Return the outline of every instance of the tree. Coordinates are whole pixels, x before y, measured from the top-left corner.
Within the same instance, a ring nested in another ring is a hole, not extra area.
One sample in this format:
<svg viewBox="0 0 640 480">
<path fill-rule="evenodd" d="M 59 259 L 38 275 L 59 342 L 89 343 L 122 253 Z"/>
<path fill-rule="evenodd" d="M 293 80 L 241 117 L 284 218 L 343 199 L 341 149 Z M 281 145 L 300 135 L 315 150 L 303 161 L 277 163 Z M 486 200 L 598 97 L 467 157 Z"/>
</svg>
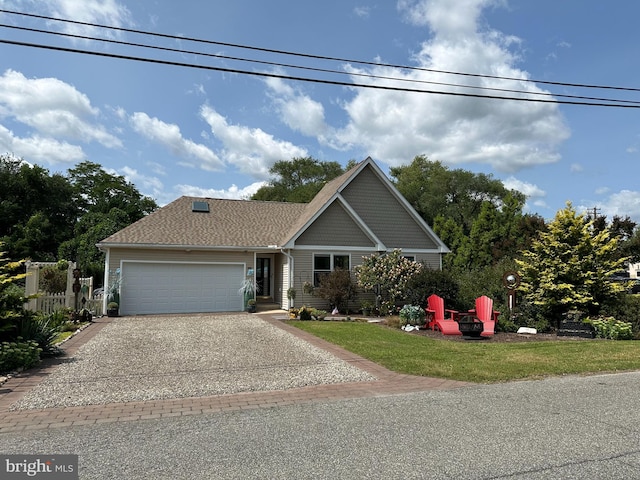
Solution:
<svg viewBox="0 0 640 480">
<path fill-rule="evenodd" d="M 3 188 L 0 192 L 0 240 L 4 242 L 9 258 L 30 258 L 34 260 L 47 261 L 55 261 L 59 244 L 73 235 L 73 228 L 78 216 L 73 189 L 66 178 L 59 174 L 50 175 L 47 169 L 34 165 L 30 165 L 22 160 L 9 155 L 1 155 L 0 160 L 0 184 Z"/>
<path fill-rule="evenodd" d="M 523 215 L 522 211 L 526 198 L 522 193 L 507 189 L 500 180 L 493 179 L 490 175 L 478 174 L 460 169 L 450 170 L 439 162 L 433 162 L 422 156 L 417 156 L 409 166 L 392 168 L 390 172 L 398 189 L 426 221 L 433 226 L 434 230 L 453 253 L 445 257 L 446 268 L 468 269 L 472 267 L 490 266 L 505 256 L 514 257 L 521 246 L 519 231 Z"/>
<path fill-rule="evenodd" d="M 125 213 L 130 224 L 156 210 L 158 206 L 154 200 L 141 194 L 133 184 L 129 182 L 122 176 L 108 173 L 98 164 L 87 161 L 79 163 L 75 168 L 68 169 L 69 181 L 74 190 L 74 201 L 83 214 L 88 212 L 108 214 L 115 208 Z"/>
<path fill-rule="evenodd" d="M 437 216 L 450 218 L 462 227 L 465 235 L 469 235 L 474 221 L 481 213 L 482 205 L 488 202 L 500 207 L 509 195 L 523 207 L 526 197 L 521 193 L 507 189 L 500 180 L 494 179 L 489 175 L 458 169 L 450 170 L 440 162 L 429 161 L 424 155 L 416 156 L 410 165 L 391 168 L 390 173 L 395 185 L 407 200 L 428 223 L 432 224 Z"/>
<path fill-rule="evenodd" d="M 307 203 L 311 201 L 327 182 L 341 175 L 344 171 L 338 162 L 322 162 L 310 157 L 294 158 L 290 161 L 279 161 L 274 164 L 269 171 L 272 178 L 268 184 L 260 188 L 251 198 L 253 200 Z"/>
<path fill-rule="evenodd" d="M 543 308 L 551 320 L 559 321 L 561 314 L 574 309 L 586 311 L 592 314 L 597 313 L 606 302 L 612 300 L 624 290 L 624 286 L 609 279 L 624 263 L 625 259 L 618 258 L 617 254 L 618 240 L 612 237 L 608 229 L 598 232 L 592 229 L 593 223 L 586 220 L 584 215 L 578 215 L 570 202 L 566 208 L 558 212 L 552 222 L 548 224 L 548 231 L 540 233 L 539 238 L 534 240 L 531 249 L 523 252 L 523 258 L 517 261 L 522 277 L 521 289 L 525 294 L 526 299 Z"/>
</svg>

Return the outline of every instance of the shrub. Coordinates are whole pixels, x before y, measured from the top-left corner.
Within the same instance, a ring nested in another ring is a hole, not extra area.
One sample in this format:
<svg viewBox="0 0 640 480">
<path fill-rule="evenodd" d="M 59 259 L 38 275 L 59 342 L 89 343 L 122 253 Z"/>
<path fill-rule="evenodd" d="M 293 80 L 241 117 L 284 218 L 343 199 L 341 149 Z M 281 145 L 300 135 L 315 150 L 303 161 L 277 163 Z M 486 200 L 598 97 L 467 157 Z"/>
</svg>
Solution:
<svg viewBox="0 0 640 480">
<path fill-rule="evenodd" d="M 588 318 L 584 321 L 592 324 L 596 332 L 596 338 L 602 338 L 616 340 L 629 340 L 633 338 L 632 323 L 619 321 L 612 317 L 598 317 L 600 318 L 592 319 Z"/>
<path fill-rule="evenodd" d="M 312 318 L 311 311 L 312 313 L 312 308 L 304 306 L 303 306 L 299 309 L 298 314 L 300 320 L 311 320 Z"/>
<path fill-rule="evenodd" d="M 50 321 L 49 317 L 41 316 L 26 316 L 18 323 L 18 335 L 26 341 L 34 341 L 41 350 L 42 355 L 47 356 L 56 356 L 62 353 L 59 347 L 55 345 L 55 341 L 61 330 L 61 325 L 57 325 Z"/>
<path fill-rule="evenodd" d="M 320 310 L 313 308 L 310 313 L 312 317 L 316 320 L 324 320 L 328 313 L 328 312 L 324 310 Z"/>
<path fill-rule="evenodd" d="M 64 261 L 60 261 L 54 266 L 48 266 L 43 268 L 40 275 L 40 290 L 49 293 L 58 293 L 65 292 L 67 287 L 67 278 L 68 262 Z"/>
<path fill-rule="evenodd" d="M 426 306 L 428 296 L 435 294 L 443 298 L 446 305 L 453 305 L 458 297 L 459 291 L 459 283 L 451 272 L 431 269 L 424 266 L 421 271 L 412 276 L 408 281 L 406 286 L 405 295 L 406 300 L 412 304 Z"/>
<path fill-rule="evenodd" d="M 356 294 L 356 289 L 351 277 L 350 271 L 342 269 L 335 269 L 335 270 L 322 276 L 320 280 L 319 287 L 315 289 L 315 295 L 328 301 L 331 306 L 338 308 L 339 311 L 348 312 L 348 302 L 354 298 Z"/>
<path fill-rule="evenodd" d="M 404 305 L 402 309 L 400 310 L 399 315 L 402 325 L 407 325 L 407 324 L 415 326 L 417 325 L 421 326 L 425 324 L 425 311 L 422 307 L 414 305 Z"/>
<path fill-rule="evenodd" d="M 624 293 L 619 296 L 616 301 L 605 304 L 600 312 L 602 316 L 613 317 L 621 321 L 631 323 L 633 328 L 634 332 L 640 332 L 640 295 L 636 295 Z"/>
<path fill-rule="evenodd" d="M 2 342 L 0 345 L 0 373 L 7 373 L 19 369 L 28 369 L 39 363 L 41 350 L 36 342 L 32 341 L 25 341 L 21 338 L 14 342 Z"/>
</svg>

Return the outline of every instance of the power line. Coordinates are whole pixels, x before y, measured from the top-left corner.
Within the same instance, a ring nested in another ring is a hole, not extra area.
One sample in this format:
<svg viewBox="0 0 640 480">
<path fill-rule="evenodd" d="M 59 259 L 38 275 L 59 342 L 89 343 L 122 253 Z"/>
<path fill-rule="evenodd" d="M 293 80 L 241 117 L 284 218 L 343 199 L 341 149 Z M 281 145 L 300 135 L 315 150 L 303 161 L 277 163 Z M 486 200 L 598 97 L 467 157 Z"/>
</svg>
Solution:
<svg viewBox="0 0 640 480">
<path fill-rule="evenodd" d="M 278 67 L 299 69 L 317 72 L 383 80 L 388 80 L 408 83 L 427 84 L 460 88 L 499 92 L 514 93 L 537 96 L 566 98 L 604 102 L 616 102 L 640 105 L 640 101 L 605 98 L 541 92 L 537 92 L 472 85 L 450 83 L 368 74 L 321 68 L 244 58 L 212 53 L 159 46 L 91 36 L 51 31 L 29 27 L 1 24 L 0 27 L 76 39 L 102 42 L 119 45 L 144 48 L 176 53 L 202 56 L 228 60 L 246 62 Z"/>
<path fill-rule="evenodd" d="M 363 65 L 412 70 L 443 74 L 514 81 L 550 85 L 582 88 L 615 90 L 635 92 L 639 92 L 640 88 L 563 82 L 500 76 L 494 75 L 459 72 L 385 63 L 374 62 L 311 54 L 253 46 L 188 37 L 160 33 L 122 27 L 118 27 L 67 19 L 63 19 L 30 13 L 4 9 L 0 9 L 0 13 L 4 13 L 52 21 L 60 22 L 124 32 L 182 41 L 187 41 L 249 50 L 315 59 L 358 64 Z"/>
<path fill-rule="evenodd" d="M 640 108 L 640 105 L 636 105 L 613 103 L 603 103 L 548 99 L 513 97 L 444 91 L 414 89 L 371 84 L 365 84 L 305 77 L 301 77 L 265 72 L 250 71 L 213 66 L 192 64 L 188 63 L 118 54 L 91 51 L 73 48 L 39 44 L 4 39 L 0 39 L 0 43 L 12 45 L 44 49 L 63 52 L 83 54 L 118 59 L 165 65 L 200 69 L 240 74 L 289 80 L 350 87 L 366 88 L 389 91 L 443 95 L 476 98 L 521 101 L 529 102 L 589 106 L 628 108 Z"/>
</svg>

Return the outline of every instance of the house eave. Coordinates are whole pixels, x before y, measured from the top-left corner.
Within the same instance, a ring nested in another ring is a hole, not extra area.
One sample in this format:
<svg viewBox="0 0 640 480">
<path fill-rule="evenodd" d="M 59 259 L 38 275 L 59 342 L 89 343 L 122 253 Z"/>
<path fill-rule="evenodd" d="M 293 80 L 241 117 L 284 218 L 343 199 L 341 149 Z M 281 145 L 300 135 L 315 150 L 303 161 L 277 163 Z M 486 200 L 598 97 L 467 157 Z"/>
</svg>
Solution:
<svg viewBox="0 0 640 480">
<path fill-rule="evenodd" d="M 163 244 L 141 243 L 113 243 L 102 242 L 95 245 L 102 251 L 106 249 L 116 248 L 131 249 L 149 249 L 172 250 L 203 251 L 272 251 L 275 247 L 266 245 L 256 246 L 219 246 L 197 245 L 175 244 Z"/>
</svg>

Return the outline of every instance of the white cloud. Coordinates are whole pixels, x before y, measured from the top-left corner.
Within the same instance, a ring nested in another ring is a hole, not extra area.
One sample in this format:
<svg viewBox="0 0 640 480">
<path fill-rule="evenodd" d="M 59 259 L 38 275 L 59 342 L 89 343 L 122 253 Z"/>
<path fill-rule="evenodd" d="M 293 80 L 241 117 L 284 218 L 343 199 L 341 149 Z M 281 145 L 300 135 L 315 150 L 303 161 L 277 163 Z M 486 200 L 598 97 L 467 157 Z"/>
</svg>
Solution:
<svg viewBox="0 0 640 480">
<path fill-rule="evenodd" d="M 284 123 L 290 128 L 307 136 L 316 137 L 321 143 L 326 144 L 325 138 L 329 128 L 325 122 L 324 108 L 322 104 L 299 92 L 279 78 L 268 78 L 265 82 L 269 88 L 275 103 Z"/>
<path fill-rule="evenodd" d="M 640 191 L 622 190 L 620 191 L 609 196 L 609 197 L 604 203 L 599 205 L 602 209 L 602 213 L 610 219 L 614 216 L 624 217 L 629 216 L 634 221 L 640 223 Z"/>
<path fill-rule="evenodd" d="M 5 152 L 10 152 L 18 157 L 23 158 L 30 163 L 49 164 L 53 165 L 61 163 L 74 163 L 86 159 L 86 156 L 81 147 L 64 142 L 60 142 L 54 139 L 35 136 L 24 138 L 17 137 L 8 129 L 0 124 L 0 151 Z"/>
<path fill-rule="evenodd" d="M 129 119 L 134 130 L 145 137 L 158 143 L 165 147 L 173 154 L 181 158 L 189 165 L 194 166 L 192 159 L 199 160 L 201 163 L 196 166 L 206 170 L 217 171 L 224 169 L 224 164 L 212 150 L 206 146 L 184 138 L 181 133 L 180 129 L 177 125 L 166 123 L 156 118 L 149 117 L 146 113 L 140 112 L 135 112 Z"/>
<path fill-rule="evenodd" d="M 359 89 L 351 100 L 343 105 L 349 117 L 349 124 L 335 134 L 334 143 L 345 147 L 358 147 L 375 158 L 391 165 L 404 164 L 420 153 L 448 164 L 463 163 L 485 163 L 502 172 L 514 172 L 527 167 L 560 161 L 557 146 L 569 137 L 569 131 L 557 106 L 553 104 L 468 98 L 442 95 Z M 424 44 L 414 59 L 420 68 L 473 73 L 527 79 L 529 74 L 514 67 L 519 58 L 512 50 L 520 41 L 492 30 L 481 29 L 478 24 L 482 9 L 501 3 L 487 0 L 435 0 L 429 1 L 399 0 L 398 7 L 414 25 L 428 25 L 433 34 L 432 39 Z M 532 83 L 475 77 L 462 77 L 423 71 L 405 71 L 382 66 L 369 69 L 348 68 L 350 72 L 397 77 L 405 80 L 456 83 L 485 88 L 516 89 L 527 93 L 509 95 L 529 98 L 530 94 L 545 92 Z M 354 81 L 374 84 L 469 93 L 497 94 L 488 91 L 371 79 L 354 76 Z"/>
<path fill-rule="evenodd" d="M 529 198 L 540 198 L 546 196 L 546 192 L 542 189 L 536 185 L 516 179 L 516 178 L 512 176 L 503 181 L 504 186 L 508 189 L 518 191 L 524 194 Z"/>
<path fill-rule="evenodd" d="M 607 194 L 610 190 L 610 188 L 606 187 L 599 187 L 601 188 L 597 188 L 595 191 L 596 194 L 601 195 Z"/>
<path fill-rule="evenodd" d="M 260 179 L 267 179 L 269 175 L 268 171 L 276 161 L 308 156 L 308 152 L 304 149 L 296 146 L 290 142 L 278 140 L 261 129 L 235 125 L 230 125 L 225 118 L 208 105 L 201 107 L 201 116 L 208 123 L 215 138 L 222 142 L 225 151 L 219 153 L 225 161 L 234 165 L 242 172 Z"/>
<path fill-rule="evenodd" d="M 47 2 L 37 2 L 37 5 L 56 18 L 71 19 L 82 22 L 108 25 L 116 27 L 123 27 L 133 25 L 131 13 L 124 5 L 114 0 L 51 0 Z M 67 23 L 51 22 L 51 24 L 62 29 L 66 33 L 89 36 L 94 35 L 105 36 L 112 38 L 121 36 L 118 32 L 82 25 Z"/>
<path fill-rule="evenodd" d="M 19 122 L 35 129 L 44 136 L 63 137 L 84 142 L 95 141 L 109 148 L 117 148 L 122 146 L 120 139 L 111 134 L 101 125 L 90 122 L 100 114 L 99 110 L 91 105 L 89 98 L 74 87 L 56 78 L 46 78 L 28 79 L 22 73 L 11 70 L 7 70 L 0 78 L 0 120 L 4 118 L 12 118 Z"/>
<path fill-rule="evenodd" d="M 581 164 L 576 163 L 572 163 L 570 166 L 570 171 L 573 173 L 578 173 L 583 172 L 584 168 Z"/>
<path fill-rule="evenodd" d="M 187 185 L 178 185 L 174 188 L 179 195 L 214 198 L 235 199 L 246 199 L 256 193 L 258 189 L 266 184 L 265 182 L 255 182 L 243 188 L 240 188 L 233 184 L 229 189 L 216 190 L 218 189 L 204 189 L 199 187 Z"/>
<path fill-rule="evenodd" d="M 367 18 L 370 16 L 371 12 L 371 7 L 369 6 L 355 6 L 353 10 L 354 14 L 358 17 L 363 18 Z"/>
</svg>

